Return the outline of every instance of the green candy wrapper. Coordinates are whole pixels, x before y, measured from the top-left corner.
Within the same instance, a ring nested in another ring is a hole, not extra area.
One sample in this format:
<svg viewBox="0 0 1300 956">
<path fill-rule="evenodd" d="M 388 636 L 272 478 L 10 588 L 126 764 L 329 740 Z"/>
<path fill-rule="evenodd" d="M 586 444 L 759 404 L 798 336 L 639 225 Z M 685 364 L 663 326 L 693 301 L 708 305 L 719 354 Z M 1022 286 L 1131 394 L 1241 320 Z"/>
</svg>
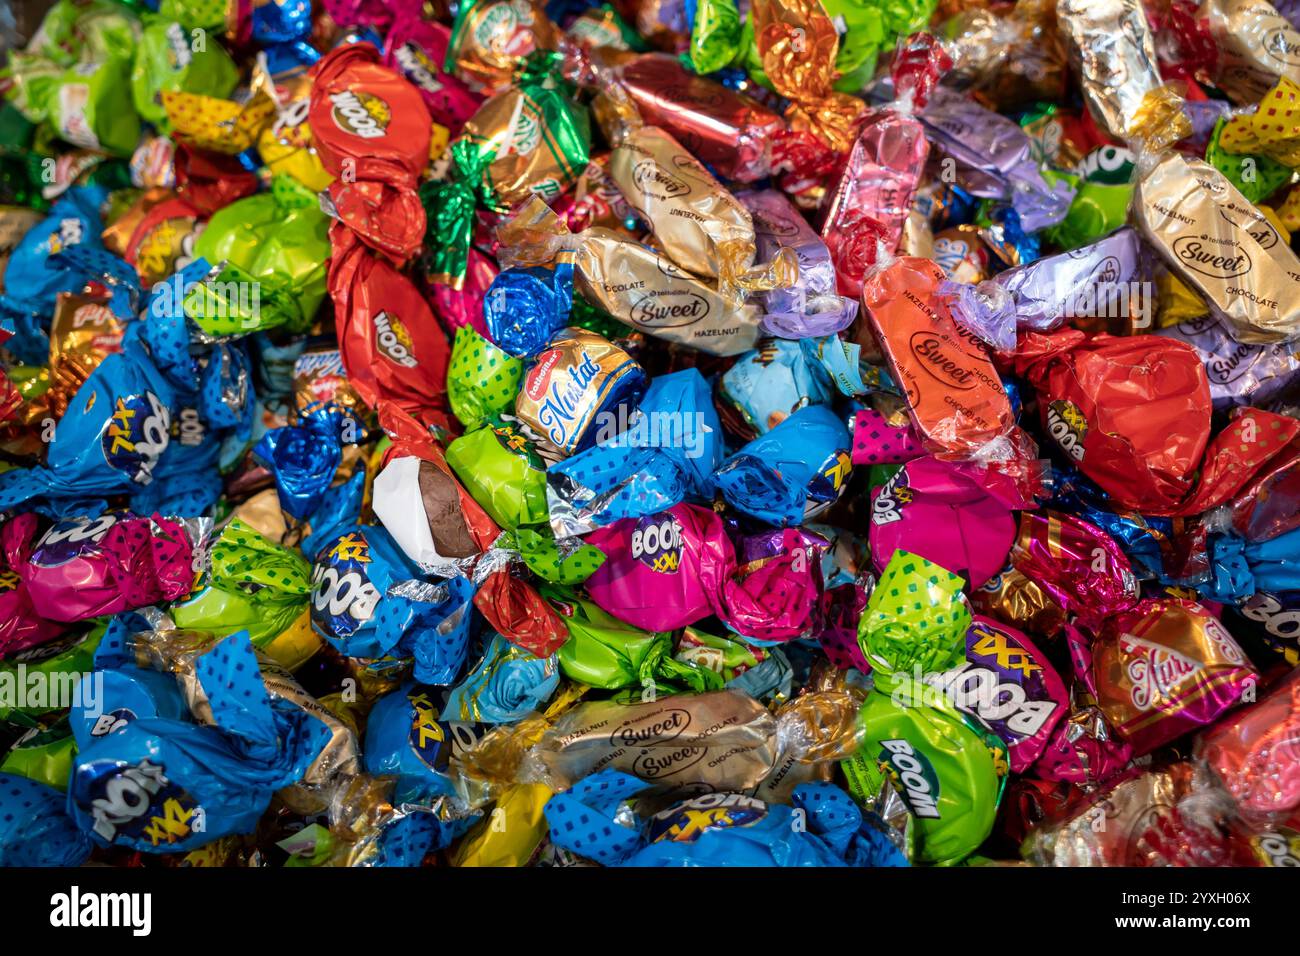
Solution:
<svg viewBox="0 0 1300 956">
<path fill-rule="evenodd" d="M 733 0 L 698 0 L 690 37 L 688 56 L 690 66 L 696 73 L 705 74 L 715 72 L 731 65 L 743 51 L 742 42 L 744 38 L 739 11 Z"/>
<path fill-rule="evenodd" d="M 516 425 L 503 419 L 495 419 L 482 427 L 451 442 L 446 451 L 446 460 L 466 490 L 504 530 L 513 530 L 525 525 L 545 524 L 548 520 L 545 465 Z"/>
<path fill-rule="evenodd" d="M 18 741 L 0 763 L 0 772 L 25 777 L 62 791 L 66 790 L 77 748 L 66 719 L 62 719 L 49 729 L 35 728 Z"/>
<path fill-rule="evenodd" d="M 227 8 L 234 0 L 161 0 L 159 7 L 159 14 L 167 19 L 174 20 L 191 30 L 201 28 L 211 30 L 224 30 L 227 20 Z"/>
<path fill-rule="evenodd" d="M 320 641 L 313 638 L 308 618 L 308 599 L 312 588 L 310 564 L 297 552 L 278 546 L 236 517 L 224 528 L 208 550 L 209 569 L 205 585 L 190 598 L 172 608 L 171 615 L 178 628 L 204 631 L 223 636 L 247 629 L 252 644 L 291 670 L 316 651 Z"/>
<path fill-rule="evenodd" d="M 1270 157 L 1229 153 L 1220 147 L 1220 136 L 1227 121 L 1220 119 L 1216 124 L 1206 149 L 1205 160 L 1217 169 L 1253 204 L 1259 204 L 1291 179 L 1293 170 Z"/>
<path fill-rule="evenodd" d="M 725 685 L 747 670 L 761 663 L 762 658 L 757 655 L 754 648 L 737 639 L 711 634 L 694 627 L 686 627 L 674 657 L 680 662 L 693 666 L 703 667 L 719 674 Z"/>
<path fill-rule="evenodd" d="M 216 212 L 194 244 L 194 255 L 208 260 L 214 271 L 185 295 L 185 311 L 205 333 L 214 336 L 241 334 L 283 326 L 295 334 L 307 331 L 326 292 L 326 268 L 331 249 L 328 236 L 329 218 L 315 205 L 301 203 L 301 191 L 291 183 L 283 183 L 270 191 L 239 200 Z"/>
<path fill-rule="evenodd" d="M 105 630 L 105 625 L 99 625 L 88 635 L 72 635 L 35 647 L 0 662 L 0 699 L 13 701 L 13 705 L 0 705 L 0 720 L 13 720 L 22 724 L 21 717 L 36 717 L 65 707 L 72 699 L 73 690 L 82 677 L 93 670 L 94 653 Z"/>
<path fill-rule="evenodd" d="M 464 326 L 456 331 L 448 370 L 447 389 L 452 411 L 467 429 L 473 429 L 513 407 L 523 372 L 523 362 L 498 348 L 470 326 Z"/>
<path fill-rule="evenodd" d="M 140 116 L 165 133 L 171 128 L 160 97 L 161 91 L 181 91 L 223 99 L 228 98 L 238 83 L 239 71 L 220 43 L 206 37 L 198 43 L 187 29 L 177 22 L 155 19 L 144 28 L 136 54 L 131 80 L 134 105 Z"/>
<path fill-rule="evenodd" d="M 921 557 L 899 549 L 894 554 L 874 590 L 859 624 L 859 644 L 873 668 L 874 688 L 859 713 L 865 739 L 858 753 L 841 764 L 853 794 L 863 802 L 875 801 L 888 783 L 896 789 L 915 819 L 918 862 L 955 864 L 978 848 L 991 831 L 1008 767 L 1005 746 L 996 736 L 964 717 L 944 694 L 924 682 L 924 675 L 948 670 L 964 661 L 966 632 L 972 620 L 962 592 L 964 579 Z"/>
<path fill-rule="evenodd" d="M 544 534 L 529 528 L 520 528 L 512 534 L 514 547 L 520 552 L 525 564 L 533 574 L 546 581 L 565 586 L 574 586 L 587 580 L 606 560 L 604 553 L 591 545 L 583 544 L 575 550 L 561 555 L 557 542 L 548 532 Z"/>
<path fill-rule="evenodd" d="M 1110 185 L 1083 180 L 1076 175 L 1045 168 L 1042 175 L 1050 186 L 1062 180 L 1076 187 L 1077 191 L 1065 218 L 1059 223 L 1045 230 L 1043 234 L 1048 240 L 1067 251 L 1096 241 L 1117 229 L 1126 222 L 1129 203 L 1132 193 L 1132 185 Z"/>
<path fill-rule="evenodd" d="M 634 689 L 631 698 L 655 699 L 652 695 L 672 694 L 688 690 L 696 693 L 723 688 L 722 676 L 712 671 L 673 658 L 673 636 L 671 632 L 646 632 L 618 620 L 592 603 L 549 585 L 538 589 L 563 620 L 571 639 L 559 649 L 558 655 L 561 672 L 571 680 L 605 690 Z"/>
</svg>

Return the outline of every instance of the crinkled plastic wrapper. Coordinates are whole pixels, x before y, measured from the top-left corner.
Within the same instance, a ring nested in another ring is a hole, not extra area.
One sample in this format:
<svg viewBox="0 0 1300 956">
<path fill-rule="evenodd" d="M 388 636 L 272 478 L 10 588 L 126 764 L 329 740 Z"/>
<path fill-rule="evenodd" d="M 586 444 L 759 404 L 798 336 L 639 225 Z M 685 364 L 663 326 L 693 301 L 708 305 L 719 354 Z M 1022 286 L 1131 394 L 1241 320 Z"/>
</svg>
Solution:
<svg viewBox="0 0 1300 956">
<path fill-rule="evenodd" d="M 1135 115 L 1147 93 L 1161 85 L 1154 40 L 1140 0 L 1061 0 L 1057 7 L 1057 17 L 1079 71 L 1085 99 L 1091 113 L 1101 127 L 1113 137 L 1125 140 Z"/>
<path fill-rule="evenodd" d="M 1240 105 L 1259 101 L 1282 76 L 1300 82 L 1300 35 L 1268 0 L 1203 0 L 1197 14 L 1218 46 L 1219 54 L 1216 73 L 1216 83 Z"/>
<path fill-rule="evenodd" d="M 1144 238 L 1164 257 L 1171 271 L 1199 293 L 1240 342 L 1264 344 L 1300 337 L 1300 260 L 1265 217 L 1210 165 L 1170 151 L 1138 178 L 1132 205 L 1134 218 Z"/>
</svg>

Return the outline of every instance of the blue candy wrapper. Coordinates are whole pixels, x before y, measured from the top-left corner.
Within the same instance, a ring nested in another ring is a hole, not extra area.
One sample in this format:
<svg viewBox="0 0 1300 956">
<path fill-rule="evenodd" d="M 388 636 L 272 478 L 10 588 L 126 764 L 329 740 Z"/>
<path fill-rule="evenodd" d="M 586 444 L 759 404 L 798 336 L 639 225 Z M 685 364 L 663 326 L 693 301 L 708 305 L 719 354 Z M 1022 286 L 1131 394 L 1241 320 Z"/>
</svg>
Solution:
<svg viewBox="0 0 1300 956">
<path fill-rule="evenodd" d="M 837 391 L 846 396 L 865 393 L 867 389 L 858 369 L 859 345 L 844 343 L 837 337 L 796 341 L 771 338 L 760 343 L 760 347 L 743 355 L 722 377 L 721 395 L 738 409 L 753 433 L 762 434 L 772 429 L 800 408 L 830 403 Z"/>
<path fill-rule="evenodd" d="M 567 324 L 573 302 L 573 265 L 567 262 L 558 262 L 553 268 L 541 267 L 511 268 L 497 274 L 483 300 L 484 317 L 492 342 L 513 357 L 526 357 L 539 353 L 547 344 L 553 335 Z"/>
<path fill-rule="evenodd" d="M 322 496 L 329 487 L 342 461 L 342 448 L 346 425 L 351 419 L 337 406 L 321 406 L 305 413 L 299 424 L 268 430 L 253 449 L 254 456 L 273 474 L 281 508 L 296 519 L 304 520 L 317 508 Z"/>
<path fill-rule="evenodd" d="M 540 709 L 557 689 L 560 679 L 559 663 L 557 655 L 541 658 L 493 633 L 487 642 L 481 659 L 469 674 L 449 692 L 442 714 L 459 722 L 489 724 L 512 723 Z"/>
<path fill-rule="evenodd" d="M 58 790 L 27 778 L 0 772 L 0 867 L 74 867 L 82 865 L 90 855 L 94 845 L 65 812 L 65 795 Z"/>
<path fill-rule="evenodd" d="M 767 433 L 750 442 L 722 464 L 713 475 L 712 484 L 730 505 L 741 512 L 778 526 L 796 525 L 831 504 L 838 498 L 850 471 L 851 436 L 844 422 L 827 406 L 815 405 L 799 410 Z"/>
</svg>

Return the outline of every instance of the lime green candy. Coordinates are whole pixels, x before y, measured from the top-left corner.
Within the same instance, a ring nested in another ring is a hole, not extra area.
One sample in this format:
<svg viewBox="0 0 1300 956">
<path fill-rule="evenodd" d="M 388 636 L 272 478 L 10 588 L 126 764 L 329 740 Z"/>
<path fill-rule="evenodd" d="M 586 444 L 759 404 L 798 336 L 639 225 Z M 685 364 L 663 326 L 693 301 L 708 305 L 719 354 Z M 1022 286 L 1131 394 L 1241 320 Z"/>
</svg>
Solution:
<svg viewBox="0 0 1300 956">
<path fill-rule="evenodd" d="M 1111 185 L 1083 180 L 1076 175 L 1044 168 L 1043 175 L 1049 186 L 1063 180 L 1078 189 L 1065 218 L 1059 223 L 1044 231 L 1043 235 L 1051 242 L 1067 251 L 1098 240 L 1124 225 L 1133 188 L 1131 184 Z"/>
<path fill-rule="evenodd" d="M 1291 179 L 1293 170 L 1270 157 L 1229 153 L 1220 147 L 1219 140 L 1226 121 L 1221 118 L 1216 124 L 1206 150 L 1205 160 L 1220 171 L 1252 204 L 1259 204 Z"/>
<path fill-rule="evenodd" d="M 13 746 L 0 763 L 0 772 L 28 778 L 59 790 L 66 790 L 71 773 L 73 759 L 77 751 L 76 744 L 66 719 L 61 719 L 57 724 L 46 730 L 36 729 Z"/>
<path fill-rule="evenodd" d="M 224 528 L 209 549 L 210 570 L 206 586 L 186 601 L 173 607 L 171 615 L 178 627 L 206 631 L 222 636 L 246 629 L 254 646 L 264 647 L 288 629 L 307 608 L 311 585 L 311 567 L 298 553 L 275 544 L 237 517 Z"/>
<path fill-rule="evenodd" d="M 554 587 L 544 586 L 539 590 L 559 615 L 571 635 L 557 654 L 562 673 L 571 680 L 605 690 L 632 688 L 641 693 L 670 694 L 686 690 L 697 692 L 722 689 L 723 677 L 712 670 L 673 659 L 673 632 L 646 632 L 616 619 L 591 602 Z"/>
<path fill-rule="evenodd" d="M 463 326 L 455 335 L 448 371 L 447 390 L 452 411 L 467 429 L 473 429 L 513 407 L 523 372 L 523 362 L 501 350 L 469 326 Z"/>
<path fill-rule="evenodd" d="M 742 52 L 741 44 L 743 37 L 740 14 L 734 0 L 698 0 L 690 37 L 688 55 L 692 69 L 699 74 L 712 73 L 731 65 Z"/>
<path fill-rule="evenodd" d="M 13 659 L 0 662 L 0 698 L 13 701 L 11 705 L 0 706 L 0 719 L 32 725 L 21 717 L 36 717 L 60 709 L 75 695 L 74 688 L 83 676 L 94 669 L 94 654 L 107 626 L 100 624 L 87 635 L 72 635 L 38 646 L 25 653 L 20 661 Z"/>
<path fill-rule="evenodd" d="M 225 99 L 233 92 L 239 80 L 239 71 L 221 44 L 201 31 L 195 36 L 178 22 L 156 19 L 145 26 L 136 54 L 131 80 L 134 105 L 140 116 L 165 133 L 171 128 L 161 101 L 161 93 L 179 91 Z"/>
<path fill-rule="evenodd" d="M 521 554 L 526 566 L 536 575 L 544 581 L 567 586 L 577 585 L 588 579 L 606 560 L 605 554 L 592 545 L 583 544 L 571 552 L 567 550 L 562 556 L 557 542 L 549 532 L 545 533 L 529 528 L 521 528 L 513 533 L 513 545 Z"/>
<path fill-rule="evenodd" d="M 159 7 L 159 14 L 168 19 L 176 21 L 190 30 L 201 29 L 220 31 L 225 29 L 227 9 L 230 0 L 161 0 Z"/>
<path fill-rule="evenodd" d="M 510 422 L 497 419 L 451 442 L 446 451 L 447 461 L 466 490 L 504 530 L 513 530 L 521 526 L 547 523 L 548 517 L 544 464 L 518 428 Z"/>
<path fill-rule="evenodd" d="M 184 303 L 186 312 L 208 335 L 240 334 L 282 326 L 295 333 L 307 331 L 326 293 L 326 266 L 331 248 L 328 236 L 329 218 L 317 205 L 300 205 L 298 192 L 285 184 L 271 190 L 237 201 L 216 212 L 195 243 L 194 256 L 206 259 L 214 268 L 213 274 L 188 292 Z"/>
<path fill-rule="evenodd" d="M 964 579 L 917 555 L 899 549 L 881 575 L 859 625 L 859 644 L 873 667 L 874 686 L 859 715 L 864 739 L 858 753 L 842 764 L 852 792 L 863 802 L 873 800 L 887 784 L 895 787 L 915 818 L 919 862 L 954 864 L 977 849 L 991 831 L 1008 769 L 1005 744 L 960 713 L 945 694 L 924 682 L 924 676 L 957 667 L 965 658 L 965 636 L 972 619 L 962 592 Z"/>
<path fill-rule="evenodd" d="M 871 595 L 859 625 L 858 641 L 863 653 L 871 664 L 878 688 L 898 674 L 910 679 L 918 667 L 921 674 L 940 672 L 956 666 L 965 658 L 965 634 L 973 620 L 962 592 L 965 582 L 961 577 L 918 555 L 900 549 L 895 551 Z"/>
<path fill-rule="evenodd" d="M 724 684 L 734 679 L 746 670 L 758 665 L 760 661 L 751 646 L 736 638 L 711 634 L 694 627 L 686 627 L 674 656 L 677 661 L 695 667 L 703 667 L 719 674 Z"/>
</svg>

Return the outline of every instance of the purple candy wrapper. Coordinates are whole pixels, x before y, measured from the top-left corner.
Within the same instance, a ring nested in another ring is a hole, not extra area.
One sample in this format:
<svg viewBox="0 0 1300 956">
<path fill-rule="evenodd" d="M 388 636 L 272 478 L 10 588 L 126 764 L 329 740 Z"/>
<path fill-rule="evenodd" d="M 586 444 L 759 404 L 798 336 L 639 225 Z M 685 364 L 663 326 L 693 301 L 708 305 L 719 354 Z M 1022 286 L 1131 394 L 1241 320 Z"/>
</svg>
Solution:
<svg viewBox="0 0 1300 956">
<path fill-rule="evenodd" d="M 1210 393 L 1215 409 L 1223 409 L 1238 405 L 1261 406 L 1280 395 L 1294 384 L 1300 371 L 1300 358 L 1296 343 L 1290 342 L 1256 345 L 1237 342 L 1214 317 L 1206 316 L 1160 330 L 1159 334 L 1185 342 L 1194 348 L 1205 364 L 1210 386 Z"/>
<path fill-rule="evenodd" d="M 756 262 L 770 262 L 782 248 L 793 248 L 798 258 L 798 279 L 792 287 L 773 289 L 765 294 L 765 315 L 760 322 L 766 334 L 793 339 L 828 336 L 847 328 L 857 315 L 858 303 L 837 294 L 835 269 L 829 249 L 800 213 L 783 194 L 774 190 L 737 192 L 736 197 L 750 211 L 756 236 Z"/>
<path fill-rule="evenodd" d="M 1011 201 L 1025 232 L 1037 231 L 1063 221 L 1073 200 L 1074 189 L 1064 182 L 1048 185 L 1032 155 L 1030 138 L 1015 121 L 989 110 L 962 94 L 941 88 L 935 90 L 921 117 L 933 144 L 967 168 L 983 175 L 975 177 L 977 195 Z"/>
<path fill-rule="evenodd" d="M 1019 328 L 1042 332 L 1058 329 L 1071 318 L 1101 315 L 1133 314 L 1149 328 L 1152 303 L 1145 287 L 1146 265 L 1140 240 L 1133 229 L 1125 227 L 1094 243 L 1002 272 L 992 280 L 1012 295 Z M 1116 308 L 1130 311 L 1116 313 Z"/>
</svg>

